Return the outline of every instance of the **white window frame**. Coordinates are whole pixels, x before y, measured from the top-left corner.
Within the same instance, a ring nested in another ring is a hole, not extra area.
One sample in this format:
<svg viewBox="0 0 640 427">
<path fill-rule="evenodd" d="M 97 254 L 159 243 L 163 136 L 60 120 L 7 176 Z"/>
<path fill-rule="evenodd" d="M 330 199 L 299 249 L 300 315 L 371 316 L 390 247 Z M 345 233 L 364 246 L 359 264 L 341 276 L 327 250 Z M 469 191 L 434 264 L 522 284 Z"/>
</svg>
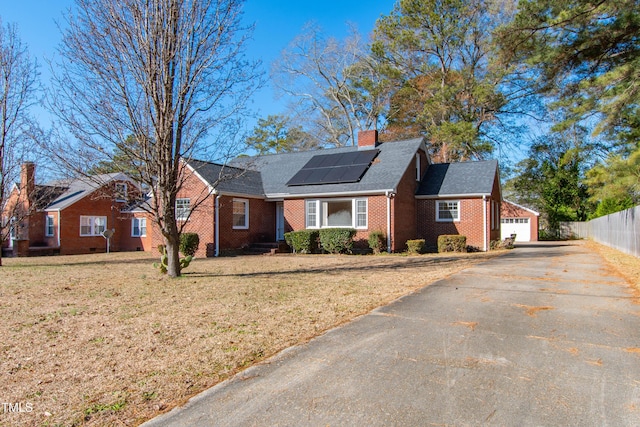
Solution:
<svg viewBox="0 0 640 427">
<path fill-rule="evenodd" d="M 368 229 L 368 198 L 333 198 L 331 199 L 317 199 L 305 201 L 305 226 L 309 229 L 338 228 L 343 228 L 347 227 L 361 230 Z M 351 225 L 330 226 L 326 224 L 328 220 L 328 210 L 325 205 L 334 202 L 351 202 Z M 358 220 L 364 219 L 363 222 Z"/>
<path fill-rule="evenodd" d="M 318 218 L 320 210 L 319 204 L 319 200 L 305 200 L 305 224 L 306 228 L 311 229 L 317 229 L 321 227 L 319 223 Z"/>
<path fill-rule="evenodd" d="M 461 205 L 459 200 L 437 200 L 435 205 L 436 213 L 436 222 L 459 222 L 461 215 L 460 209 Z M 457 218 L 440 218 L 440 205 L 444 203 L 448 204 L 455 204 L 456 206 Z"/>
<path fill-rule="evenodd" d="M 45 218 L 45 236 L 48 237 L 53 237 L 55 233 L 55 229 L 54 218 L 52 215 L 47 215 Z"/>
<path fill-rule="evenodd" d="M 188 198 L 176 198 L 176 211 L 175 215 L 177 221 L 184 221 L 188 220 L 191 212 L 190 199 Z"/>
<path fill-rule="evenodd" d="M 132 219 L 132 227 L 131 236 L 134 237 L 146 237 L 147 226 L 146 222 L 147 224 L 146 218 L 139 218 L 135 217 L 133 218 Z M 137 222 L 137 226 L 136 228 L 136 224 Z M 137 229 L 137 234 L 136 232 Z"/>
<path fill-rule="evenodd" d="M 233 229 L 240 229 L 244 230 L 249 229 L 249 200 L 247 199 L 234 198 L 232 202 L 232 219 Z M 235 203 L 242 203 L 244 206 L 244 224 L 236 225 L 235 216 Z"/>
<path fill-rule="evenodd" d="M 128 188 L 127 183 L 121 182 L 116 182 L 115 185 L 115 190 L 116 202 L 126 202 L 128 197 Z"/>
<path fill-rule="evenodd" d="M 80 237 L 88 237 L 101 236 L 103 232 L 107 229 L 107 216 L 80 216 Z M 83 227 L 89 227 L 89 233 L 83 233 Z M 85 223 L 83 225 L 83 219 Z"/>
</svg>

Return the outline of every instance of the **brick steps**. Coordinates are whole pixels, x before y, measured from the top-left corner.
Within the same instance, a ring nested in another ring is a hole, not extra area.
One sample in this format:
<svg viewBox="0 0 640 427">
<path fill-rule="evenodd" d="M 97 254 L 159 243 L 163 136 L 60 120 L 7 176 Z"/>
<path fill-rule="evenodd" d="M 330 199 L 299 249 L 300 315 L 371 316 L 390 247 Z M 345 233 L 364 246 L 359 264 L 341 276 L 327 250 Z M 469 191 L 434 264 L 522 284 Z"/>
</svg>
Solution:
<svg viewBox="0 0 640 427">
<path fill-rule="evenodd" d="M 290 252 L 288 245 L 283 242 L 266 242 L 264 243 L 255 243 L 251 244 L 249 248 L 245 249 L 243 253 L 247 255 L 273 255 L 279 253 L 286 253 Z"/>
</svg>

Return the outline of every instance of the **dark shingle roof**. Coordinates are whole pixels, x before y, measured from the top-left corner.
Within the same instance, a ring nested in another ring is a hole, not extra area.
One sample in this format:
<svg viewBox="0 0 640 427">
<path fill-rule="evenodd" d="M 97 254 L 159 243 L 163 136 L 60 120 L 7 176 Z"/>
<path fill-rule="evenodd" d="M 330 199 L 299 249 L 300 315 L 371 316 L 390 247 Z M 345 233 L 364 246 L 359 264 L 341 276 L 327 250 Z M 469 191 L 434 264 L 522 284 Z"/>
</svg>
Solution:
<svg viewBox="0 0 640 427">
<path fill-rule="evenodd" d="M 416 194 L 418 196 L 440 197 L 466 195 L 486 195 L 491 194 L 496 176 L 498 164 L 497 160 L 490 160 L 486 161 L 480 161 L 453 163 L 432 164 L 428 168 Z"/>
<path fill-rule="evenodd" d="M 260 173 L 252 170 L 244 169 L 191 159 L 187 161 L 188 165 L 194 169 L 210 186 L 215 188 L 219 191 L 225 193 L 249 195 L 260 196 L 264 195 L 262 180 Z"/>
<path fill-rule="evenodd" d="M 268 155 L 255 157 L 242 157 L 233 160 L 230 164 L 238 168 L 254 170 L 261 174 L 265 197 L 287 197 L 317 194 L 330 195 L 335 194 L 377 192 L 387 190 L 395 190 L 404 174 L 423 142 L 422 138 L 409 140 L 383 143 L 375 147 L 381 151 L 359 182 L 347 183 L 287 186 L 288 181 L 314 156 L 319 154 L 342 153 L 357 151 L 359 147 L 347 147 L 323 150 Z"/>
</svg>

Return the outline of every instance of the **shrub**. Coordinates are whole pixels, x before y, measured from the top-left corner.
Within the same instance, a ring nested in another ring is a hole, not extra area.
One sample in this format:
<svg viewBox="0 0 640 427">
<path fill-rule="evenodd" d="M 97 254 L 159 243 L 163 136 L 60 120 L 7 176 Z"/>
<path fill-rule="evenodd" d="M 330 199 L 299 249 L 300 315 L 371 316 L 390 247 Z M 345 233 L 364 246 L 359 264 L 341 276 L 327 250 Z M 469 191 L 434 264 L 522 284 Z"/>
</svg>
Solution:
<svg viewBox="0 0 640 427">
<path fill-rule="evenodd" d="M 292 248 L 294 253 L 311 253 L 315 252 L 318 246 L 318 230 L 301 230 L 299 231 L 295 231 L 289 232 L 284 235 L 286 243 Z"/>
<path fill-rule="evenodd" d="M 199 237 L 197 233 L 181 233 L 180 238 L 179 251 L 186 256 L 194 256 L 199 246 Z"/>
<path fill-rule="evenodd" d="M 330 253 L 336 254 L 339 253 L 351 253 L 353 246 L 353 238 L 356 233 L 356 229 L 340 228 L 332 228 L 330 229 L 322 229 L 319 234 L 320 238 L 320 242 L 322 249 Z"/>
<path fill-rule="evenodd" d="M 368 243 L 369 247 L 373 252 L 374 254 L 378 254 L 384 251 L 386 244 L 386 239 L 384 233 L 381 231 L 372 231 L 369 235 L 368 239 Z"/>
<path fill-rule="evenodd" d="M 417 239 L 413 240 L 409 240 L 406 242 L 407 246 L 407 252 L 410 254 L 420 254 L 424 252 L 425 243 L 425 239 Z"/>
<path fill-rule="evenodd" d="M 458 235 L 439 235 L 438 238 L 438 253 L 449 252 L 466 252 L 466 236 Z"/>
</svg>

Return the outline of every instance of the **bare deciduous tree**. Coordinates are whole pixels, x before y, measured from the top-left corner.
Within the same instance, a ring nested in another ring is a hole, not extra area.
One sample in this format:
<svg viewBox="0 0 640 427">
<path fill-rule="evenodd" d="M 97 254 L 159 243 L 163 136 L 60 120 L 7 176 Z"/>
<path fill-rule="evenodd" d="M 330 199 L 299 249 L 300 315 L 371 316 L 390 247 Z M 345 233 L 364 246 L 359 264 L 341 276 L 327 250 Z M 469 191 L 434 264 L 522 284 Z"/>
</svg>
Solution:
<svg viewBox="0 0 640 427">
<path fill-rule="evenodd" d="M 0 214 L 0 248 L 9 236 L 12 223 L 19 222 L 31 213 L 24 209 L 20 209 L 19 204 L 7 204 L 10 192 L 20 173 L 20 166 L 23 160 L 26 146 L 33 124 L 28 114 L 29 109 L 36 101 L 36 94 L 38 90 L 38 77 L 37 64 L 29 55 L 27 48 L 20 40 L 15 25 L 10 24 L 4 25 L 0 20 Z M 0 266 L 2 264 L 0 252 Z"/>
<path fill-rule="evenodd" d="M 275 84 L 284 93 L 292 97 L 295 101 L 294 109 L 300 118 L 299 123 L 307 133 L 313 135 L 320 145 L 327 144 L 337 146 L 353 144 L 358 130 L 367 130 L 375 127 L 386 101 L 383 81 L 374 60 L 368 53 L 368 48 L 358 33 L 352 30 L 352 34 L 343 41 L 325 37 L 317 25 L 309 24 L 303 30 L 302 34 L 295 38 L 282 53 L 280 59 L 273 64 L 272 74 Z"/>
<path fill-rule="evenodd" d="M 245 60 L 244 49 L 252 28 L 242 24 L 241 0 L 76 0 L 76 12 L 68 17 L 68 25 L 60 50 L 62 61 L 54 68 L 55 82 L 49 105 L 77 142 L 70 146 L 61 138 L 54 149 L 70 168 L 83 173 L 97 161 L 108 159 L 117 151 L 117 156 L 130 159 L 129 166 L 136 170 L 136 178 L 153 193 L 148 207 L 163 236 L 168 256 L 168 273 L 172 276 L 180 276 L 179 249 L 180 224 L 176 221 L 176 197 L 182 186 L 181 159 L 188 159 L 194 155 L 225 156 L 237 136 L 237 120 L 248 98 L 262 84 L 258 64 Z"/>
</svg>

